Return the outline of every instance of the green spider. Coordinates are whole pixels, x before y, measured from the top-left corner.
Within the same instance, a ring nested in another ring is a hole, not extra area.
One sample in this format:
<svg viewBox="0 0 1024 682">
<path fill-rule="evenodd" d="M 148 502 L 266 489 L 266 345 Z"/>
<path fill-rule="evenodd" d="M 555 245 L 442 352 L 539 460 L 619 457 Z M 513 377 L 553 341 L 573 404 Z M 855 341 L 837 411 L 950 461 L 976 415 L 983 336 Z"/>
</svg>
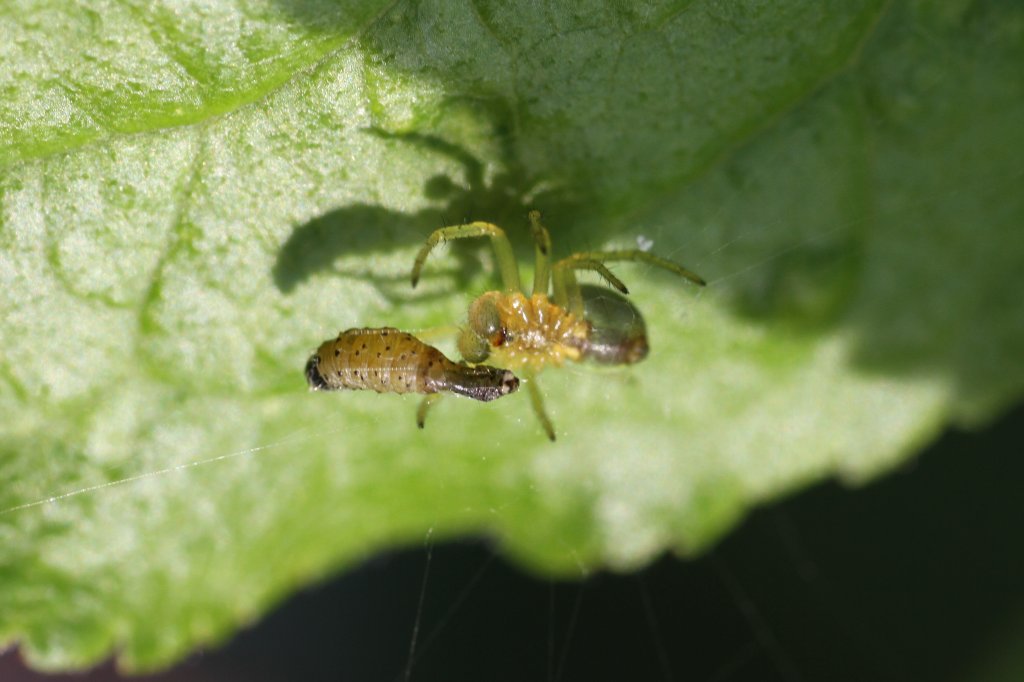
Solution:
<svg viewBox="0 0 1024 682">
<path fill-rule="evenodd" d="M 626 299 L 627 288 L 604 264 L 613 261 L 639 261 L 673 272 L 700 286 L 707 284 L 704 279 L 677 263 L 637 249 L 576 253 L 551 264 L 551 242 L 548 230 L 542 225 L 539 211 L 530 211 L 529 217 L 536 255 L 532 296 L 522 292 L 519 270 L 511 245 L 504 231 L 494 224 L 480 221 L 440 228 L 432 233 L 416 257 L 411 275 L 412 287 L 417 285 L 425 259 L 438 243 L 464 238 L 487 237 L 491 239 L 503 288 L 483 293 L 469 305 L 468 323 L 458 335 L 458 350 L 468 363 L 490 362 L 512 370 L 525 381 L 533 409 L 550 441 L 556 440 L 555 429 L 547 414 L 535 378 L 545 367 L 559 367 L 567 361 L 588 360 L 603 364 L 633 364 L 643 359 L 649 352 L 645 323 L 638 309 Z M 578 284 L 576 270 L 594 270 L 619 293 L 600 286 Z M 429 395 L 421 409 L 422 416 L 437 396 Z"/>
</svg>

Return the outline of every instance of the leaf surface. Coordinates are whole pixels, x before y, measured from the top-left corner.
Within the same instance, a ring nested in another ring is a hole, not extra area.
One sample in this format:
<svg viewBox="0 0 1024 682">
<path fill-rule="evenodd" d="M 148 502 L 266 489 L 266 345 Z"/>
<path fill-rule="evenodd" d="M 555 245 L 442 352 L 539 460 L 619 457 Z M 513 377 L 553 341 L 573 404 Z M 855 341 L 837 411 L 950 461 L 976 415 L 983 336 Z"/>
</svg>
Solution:
<svg viewBox="0 0 1024 682">
<path fill-rule="evenodd" d="M 804 1 L 771 6 L 705 3 L 556 3 L 511 9 L 501 2 L 266 2 L 201 6 L 24 2 L 0 13 L 0 414 L 0 640 L 16 640 L 41 668 L 81 668 L 113 653 L 131 670 L 154 669 L 255 619 L 289 591 L 387 546 L 473 533 L 496 538 L 503 551 L 535 570 L 573 577 L 604 566 L 626 571 L 665 551 L 694 554 L 720 537 L 752 506 L 831 475 L 859 483 L 902 463 L 947 424 L 983 425 L 1019 398 L 1024 384 L 1023 197 L 1024 11 L 1006 3 L 851 2 L 838 9 Z M 320 341 L 352 326 L 394 326 L 417 333 L 461 322 L 472 296 L 496 285 L 487 244 L 456 244 L 432 254 L 419 289 L 407 285 L 412 258 L 432 228 L 466 219 L 491 220 L 507 228 L 528 276 L 532 252 L 524 213 L 541 209 L 558 253 L 645 245 L 700 272 L 710 283 L 703 291 L 641 264 L 615 266 L 648 324 L 653 352 L 641 365 L 613 371 L 578 365 L 546 372 L 539 380 L 560 441 L 547 443 L 523 393 L 484 405 L 449 398 L 433 409 L 424 432 L 415 426 L 416 396 L 307 393 L 301 367 Z"/>
</svg>

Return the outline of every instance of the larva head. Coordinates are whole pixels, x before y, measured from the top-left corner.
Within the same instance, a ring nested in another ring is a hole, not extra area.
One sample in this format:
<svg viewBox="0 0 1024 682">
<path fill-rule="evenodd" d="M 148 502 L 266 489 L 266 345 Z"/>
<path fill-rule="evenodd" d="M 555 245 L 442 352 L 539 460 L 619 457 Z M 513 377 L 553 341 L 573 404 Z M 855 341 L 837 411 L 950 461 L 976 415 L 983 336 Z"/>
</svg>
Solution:
<svg viewBox="0 0 1024 682">
<path fill-rule="evenodd" d="M 320 358 L 319 353 L 315 353 L 309 359 L 305 368 L 305 373 L 310 390 L 320 390 L 329 387 L 319 370 L 319 364 Z"/>
</svg>

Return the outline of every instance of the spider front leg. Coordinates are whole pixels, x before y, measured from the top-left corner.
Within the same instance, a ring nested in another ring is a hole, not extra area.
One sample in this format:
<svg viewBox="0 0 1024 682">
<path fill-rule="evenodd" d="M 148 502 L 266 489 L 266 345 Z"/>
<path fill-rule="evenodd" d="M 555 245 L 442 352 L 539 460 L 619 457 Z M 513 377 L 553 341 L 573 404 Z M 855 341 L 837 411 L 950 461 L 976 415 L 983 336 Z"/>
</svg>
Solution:
<svg viewBox="0 0 1024 682">
<path fill-rule="evenodd" d="M 470 223 L 440 228 L 434 231 L 416 256 L 411 275 L 411 285 L 415 288 L 418 283 L 423 264 L 431 251 L 437 244 L 455 239 L 481 237 L 490 237 L 504 289 L 509 292 L 516 292 L 520 290 L 520 278 L 517 263 L 510 242 L 502 229 L 490 223 L 477 221 Z"/>
<path fill-rule="evenodd" d="M 533 411 L 540 422 L 550 441 L 556 441 L 556 434 L 551 420 L 547 414 L 544 406 L 543 399 L 533 373 L 524 374 L 524 380 L 525 380 Z"/>
</svg>

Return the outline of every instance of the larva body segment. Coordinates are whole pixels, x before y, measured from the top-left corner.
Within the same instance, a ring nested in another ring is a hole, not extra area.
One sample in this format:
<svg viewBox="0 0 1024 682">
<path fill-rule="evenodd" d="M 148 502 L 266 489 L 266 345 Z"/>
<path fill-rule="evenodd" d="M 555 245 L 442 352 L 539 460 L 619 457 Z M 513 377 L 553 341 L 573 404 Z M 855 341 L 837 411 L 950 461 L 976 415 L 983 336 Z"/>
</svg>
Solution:
<svg viewBox="0 0 1024 682">
<path fill-rule="evenodd" d="M 440 392 L 450 392 L 487 402 L 518 389 L 518 380 L 511 371 L 487 366 L 470 366 L 454 363 L 437 349 L 421 341 L 412 335 L 393 328 L 357 328 L 344 331 L 337 338 L 325 341 L 310 358 L 306 366 L 306 377 L 311 390 L 373 390 L 379 393 L 409 393 L 432 394 Z"/>
<path fill-rule="evenodd" d="M 325 341 L 307 363 L 307 378 L 312 388 L 324 390 L 373 390 L 380 393 L 436 393 L 444 379 L 444 363 L 448 361 L 438 350 L 420 341 L 411 335 L 392 328 L 357 328 L 344 331 L 337 338 Z"/>
</svg>

